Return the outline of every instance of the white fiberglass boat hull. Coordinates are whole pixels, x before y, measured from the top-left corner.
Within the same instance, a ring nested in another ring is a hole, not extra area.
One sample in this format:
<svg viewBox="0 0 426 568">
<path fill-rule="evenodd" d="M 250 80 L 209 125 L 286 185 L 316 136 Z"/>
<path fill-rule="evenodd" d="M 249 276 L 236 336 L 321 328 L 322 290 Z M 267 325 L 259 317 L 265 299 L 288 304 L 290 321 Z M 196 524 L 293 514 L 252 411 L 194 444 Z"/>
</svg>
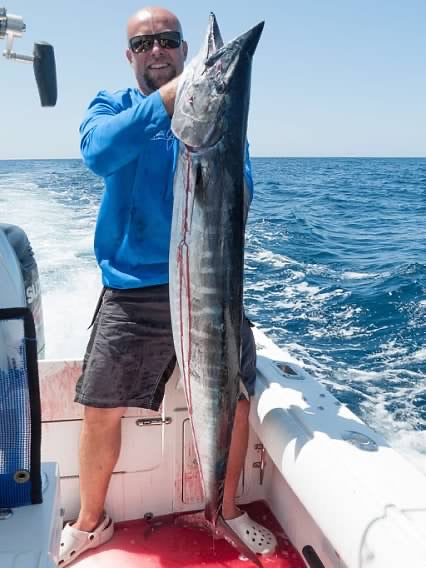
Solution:
<svg viewBox="0 0 426 568">
<path fill-rule="evenodd" d="M 371 430 L 259 330 L 254 328 L 258 352 L 258 378 L 250 416 L 251 427 L 248 454 L 239 489 L 239 503 L 265 500 L 298 550 L 303 555 L 308 566 L 347 567 L 389 568 L 406 566 L 424 568 L 426 555 L 426 477 L 387 445 L 384 439 Z M 123 441 L 121 454 L 111 481 L 106 506 L 115 522 L 203 508 L 202 495 L 184 395 L 175 371 L 167 386 L 164 402 L 158 413 L 129 408 L 122 420 Z M 81 362 L 41 361 L 40 366 L 43 426 L 43 460 L 58 461 L 61 473 L 61 488 L 66 519 L 73 519 L 79 510 L 78 474 L 78 441 L 82 415 L 82 407 L 73 403 L 74 387 L 81 370 Z"/>
<path fill-rule="evenodd" d="M 268 500 L 272 510 L 297 549 L 302 552 L 307 547 L 312 547 L 326 567 L 386 568 L 407 566 L 419 568 L 426 566 L 426 477 L 388 445 L 382 436 L 374 432 L 346 407 L 338 402 L 327 390 L 294 362 L 289 362 L 288 356 L 263 334 L 257 331 L 255 335 L 258 346 L 258 377 L 251 415 L 251 424 L 263 443 L 275 467 Z"/>
</svg>

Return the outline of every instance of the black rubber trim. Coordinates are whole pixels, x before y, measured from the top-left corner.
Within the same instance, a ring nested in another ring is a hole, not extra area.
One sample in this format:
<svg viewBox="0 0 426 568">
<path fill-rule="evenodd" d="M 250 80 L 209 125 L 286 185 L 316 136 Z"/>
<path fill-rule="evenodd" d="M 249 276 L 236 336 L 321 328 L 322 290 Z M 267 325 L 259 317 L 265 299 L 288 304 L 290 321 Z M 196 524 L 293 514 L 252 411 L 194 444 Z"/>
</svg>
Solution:
<svg viewBox="0 0 426 568">
<path fill-rule="evenodd" d="M 324 565 L 312 546 L 308 545 L 307 544 L 302 550 L 303 555 L 308 564 L 309 568 L 325 568 L 325 565 Z"/>
</svg>

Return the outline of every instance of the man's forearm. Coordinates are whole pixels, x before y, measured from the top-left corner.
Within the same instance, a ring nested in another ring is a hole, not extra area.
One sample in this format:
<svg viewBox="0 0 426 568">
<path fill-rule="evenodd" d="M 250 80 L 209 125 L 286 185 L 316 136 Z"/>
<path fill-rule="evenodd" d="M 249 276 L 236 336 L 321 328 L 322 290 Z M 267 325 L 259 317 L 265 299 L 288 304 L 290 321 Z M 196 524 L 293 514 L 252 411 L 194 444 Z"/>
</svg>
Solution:
<svg viewBox="0 0 426 568">
<path fill-rule="evenodd" d="M 165 107 L 170 117 L 173 116 L 175 100 L 177 87 L 179 82 L 179 76 L 170 81 L 166 84 L 159 88 L 159 92 L 162 99 Z"/>
</svg>

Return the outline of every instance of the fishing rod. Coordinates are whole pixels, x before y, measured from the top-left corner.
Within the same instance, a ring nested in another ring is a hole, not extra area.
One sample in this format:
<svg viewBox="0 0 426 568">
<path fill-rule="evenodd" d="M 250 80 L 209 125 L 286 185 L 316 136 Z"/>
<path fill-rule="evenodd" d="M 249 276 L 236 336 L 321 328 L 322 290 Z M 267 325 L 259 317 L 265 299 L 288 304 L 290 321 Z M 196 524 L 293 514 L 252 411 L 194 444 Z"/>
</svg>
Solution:
<svg viewBox="0 0 426 568">
<path fill-rule="evenodd" d="M 28 63 L 32 63 L 35 77 L 40 98 L 41 106 L 55 106 L 57 99 L 57 89 L 56 66 L 53 46 L 46 42 L 40 42 L 34 43 L 33 55 L 26 55 L 15 53 L 12 49 L 15 38 L 21 37 L 26 30 L 26 26 L 21 16 L 12 14 L 8 14 L 6 8 L 0 6 L 0 39 L 6 39 L 6 48 L 3 55 L 6 59 Z"/>
</svg>

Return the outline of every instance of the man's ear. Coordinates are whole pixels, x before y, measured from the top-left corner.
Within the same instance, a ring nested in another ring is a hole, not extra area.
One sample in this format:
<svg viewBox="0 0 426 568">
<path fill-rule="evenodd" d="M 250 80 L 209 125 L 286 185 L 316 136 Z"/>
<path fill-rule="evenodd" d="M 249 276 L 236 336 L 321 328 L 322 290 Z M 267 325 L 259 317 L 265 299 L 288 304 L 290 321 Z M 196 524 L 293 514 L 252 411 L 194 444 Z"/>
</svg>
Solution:
<svg viewBox="0 0 426 568">
<path fill-rule="evenodd" d="M 183 48 L 184 60 L 188 59 L 187 58 L 188 50 L 188 45 L 186 41 L 183 41 L 182 48 Z"/>
<path fill-rule="evenodd" d="M 132 52 L 128 47 L 126 50 L 126 57 L 129 63 L 132 64 L 133 60 L 133 56 Z"/>
</svg>

